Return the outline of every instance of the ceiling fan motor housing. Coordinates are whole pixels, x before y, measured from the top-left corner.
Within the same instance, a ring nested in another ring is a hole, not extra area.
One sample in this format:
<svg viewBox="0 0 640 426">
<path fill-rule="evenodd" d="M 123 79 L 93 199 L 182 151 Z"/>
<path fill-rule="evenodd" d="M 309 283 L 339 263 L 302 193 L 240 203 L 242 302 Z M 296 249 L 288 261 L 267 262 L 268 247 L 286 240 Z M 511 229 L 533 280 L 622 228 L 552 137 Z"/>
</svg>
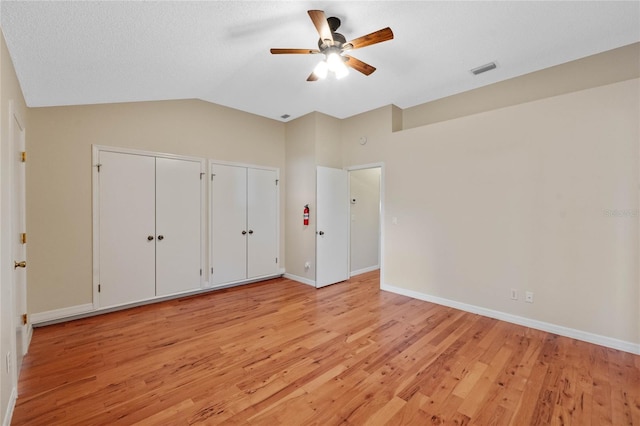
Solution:
<svg viewBox="0 0 640 426">
<path fill-rule="evenodd" d="M 342 49 L 342 47 L 346 42 L 345 36 L 335 31 L 340 27 L 341 23 L 340 19 L 336 17 L 328 17 L 327 21 L 333 37 L 333 42 L 332 46 Z M 332 45 L 326 43 L 321 37 L 318 42 L 318 46 L 321 51 L 323 51 Z"/>
</svg>

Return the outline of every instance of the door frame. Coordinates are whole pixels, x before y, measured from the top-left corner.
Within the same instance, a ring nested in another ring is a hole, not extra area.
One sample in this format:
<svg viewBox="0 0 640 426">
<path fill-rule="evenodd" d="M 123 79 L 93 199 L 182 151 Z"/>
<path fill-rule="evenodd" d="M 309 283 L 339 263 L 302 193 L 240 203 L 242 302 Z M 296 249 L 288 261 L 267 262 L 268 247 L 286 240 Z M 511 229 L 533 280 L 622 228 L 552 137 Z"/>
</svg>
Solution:
<svg viewBox="0 0 640 426">
<path fill-rule="evenodd" d="M 9 209 L 11 228 L 11 256 L 10 260 L 22 260 L 27 261 L 27 251 L 24 247 L 24 259 L 15 259 L 15 237 L 20 232 L 26 232 L 26 169 L 24 178 L 20 203 L 20 213 L 23 217 L 24 223 L 24 229 L 15 229 L 15 212 L 14 207 L 16 191 L 15 184 L 15 174 L 18 155 L 21 147 L 26 153 L 26 130 L 25 121 L 15 107 L 14 100 L 9 100 L 9 133 L 10 137 L 8 154 L 10 159 L 9 186 L 11 193 L 11 205 Z M 12 269 L 10 283 L 12 344 L 11 342 L 12 359 L 11 366 L 12 384 L 17 393 L 17 382 L 19 374 L 17 358 L 19 348 L 23 356 L 27 354 L 32 335 L 33 329 L 29 319 L 25 326 L 21 326 L 17 318 L 21 314 L 18 310 L 18 305 L 15 274 Z M 24 287 L 20 303 L 24 313 L 28 313 L 27 300 L 27 275 L 25 270 Z M 17 347 L 16 331 L 18 327 L 23 327 L 22 349 Z"/>
<path fill-rule="evenodd" d="M 208 268 L 206 252 L 206 195 L 207 191 L 206 172 L 206 160 L 201 157 L 188 156 L 133 149 L 93 144 L 92 149 L 92 234 L 93 239 L 92 250 L 93 265 L 92 282 L 92 290 L 93 294 L 92 301 L 92 311 L 99 308 L 99 298 L 98 287 L 100 279 L 100 265 L 99 236 L 100 223 L 99 218 L 100 206 L 99 197 L 100 193 L 99 188 L 99 156 L 100 152 L 111 152 L 124 154 L 139 155 L 173 159 L 185 160 L 199 162 L 201 165 L 201 174 L 202 178 L 201 191 L 201 236 L 200 240 L 201 260 L 203 271 L 201 278 L 201 289 L 205 288 L 205 272 Z M 157 299 L 161 299 L 166 296 L 157 296 L 149 300 Z"/>
<path fill-rule="evenodd" d="M 384 224 L 385 212 L 385 166 L 384 162 L 377 162 L 375 163 L 370 163 L 359 165 L 350 166 L 345 168 L 350 176 L 350 172 L 353 171 L 367 169 L 380 168 L 380 201 L 379 234 L 379 247 L 380 287 L 384 282 L 384 262 L 385 234 L 384 230 L 385 228 Z M 351 249 L 350 226 L 349 229 L 349 260 L 351 257 Z M 349 206 L 349 210 L 351 213 L 351 206 Z M 349 220 L 349 224 L 351 224 L 351 220 Z M 351 267 L 350 262 L 348 267 Z"/>
</svg>

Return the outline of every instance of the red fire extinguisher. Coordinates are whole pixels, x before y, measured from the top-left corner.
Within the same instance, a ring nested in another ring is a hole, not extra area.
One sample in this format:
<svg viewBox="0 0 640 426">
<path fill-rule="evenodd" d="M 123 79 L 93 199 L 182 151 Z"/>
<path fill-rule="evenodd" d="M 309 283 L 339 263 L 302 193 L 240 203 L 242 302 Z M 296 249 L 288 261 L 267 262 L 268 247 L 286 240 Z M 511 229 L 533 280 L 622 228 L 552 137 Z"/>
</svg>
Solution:
<svg viewBox="0 0 640 426">
<path fill-rule="evenodd" d="M 306 226 L 310 225 L 309 224 L 309 206 L 308 204 L 304 206 L 303 215 L 303 224 Z"/>
</svg>

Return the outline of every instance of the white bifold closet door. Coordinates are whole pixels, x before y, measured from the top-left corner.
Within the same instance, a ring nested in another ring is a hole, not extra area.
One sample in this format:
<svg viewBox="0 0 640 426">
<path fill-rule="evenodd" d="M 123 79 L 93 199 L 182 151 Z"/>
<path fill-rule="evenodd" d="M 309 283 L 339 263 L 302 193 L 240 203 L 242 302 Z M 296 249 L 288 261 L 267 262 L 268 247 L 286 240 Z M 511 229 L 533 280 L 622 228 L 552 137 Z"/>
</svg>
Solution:
<svg viewBox="0 0 640 426">
<path fill-rule="evenodd" d="M 160 296 L 183 292 L 200 287 L 201 277 L 201 181 L 200 174 L 201 166 L 199 162 L 165 158 L 156 158 L 156 296 Z"/>
<path fill-rule="evenodd" d="M 247 279 L 247 250 L 246 246 L 247 234 L 246 221 L 247 223 L 246 194 L 247 176 L 246 167 L 223 165 L 216 164 L 212 166 L 211 196 L 212 243 L 212 280 L 214 285 Z"/>
<path fill-rule="evenodd" d="M 202 185 L 201 176 L 202 162 L 135 154 L 99 151 L 99 307 L 115 306 L 201 288 L 202 260 Z"/>
<path fill-rule="evenodd" d="M 99 192 L 100 201 L 99 226 L 99 251 L 100 257 L 99 268 L 100 284 L 99 303 L 102 308 L 155 297 L 155 157 L 134 155 L 103 151 L 100 153 Z"/>
<path fill-rule="evenodd" d="M 247 173 L 247 224 L 248 228 L 247 263 L 247 278 L 269 275 L 277 273 L 277 214 L 277 192 L 276 181 L 277 175 L 275 171 L 271 170 L 248 168 Z"/>
<path fill-rule="evenodd" d="M 278 229 L 277 204 L 278 200 L 277 181 L 277 170 L 262 169 L 231 165 L 212 164 L 211 205 L 211 281 L 214 286 L 278 274 L 279 269 L 278 264 Z"/>
</svg>

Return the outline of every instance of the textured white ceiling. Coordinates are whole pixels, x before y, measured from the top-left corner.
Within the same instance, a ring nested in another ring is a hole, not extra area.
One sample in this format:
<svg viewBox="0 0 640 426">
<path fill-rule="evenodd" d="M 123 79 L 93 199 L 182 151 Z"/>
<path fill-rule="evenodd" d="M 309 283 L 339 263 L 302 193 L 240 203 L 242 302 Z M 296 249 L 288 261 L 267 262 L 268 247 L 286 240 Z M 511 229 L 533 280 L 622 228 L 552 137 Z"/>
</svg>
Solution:
<svg viewBox="0 0 640 426">
<path fill-rule="evenodd" d="M 278 120 L 282 114 L 290 114 L 292 119 L 315 110 L 341 119 L 389 104 L 405 108 L 639 41 L 640 37 L 640 1 L 494 1 L 490 2 L 374 1 L 201 1 L 70 1 L 1 1 L 1 26 L 29 107 L 197 98 Z M 320 9 L 343 20 L 339 31 L 349 40 L 390 25 L 396 39 L 350 52 L 350 54 L 378 68 L 369 78 L 353 70 L 344 80 L 305 81 L 320 57 L 316 55 L 270 55 L 269 48 L 316 48 L 318 35 L 307 13 L 308 9 Z M 498 69 L 475 77 L 468 70 L 496 60 Z"/>
</svg>

